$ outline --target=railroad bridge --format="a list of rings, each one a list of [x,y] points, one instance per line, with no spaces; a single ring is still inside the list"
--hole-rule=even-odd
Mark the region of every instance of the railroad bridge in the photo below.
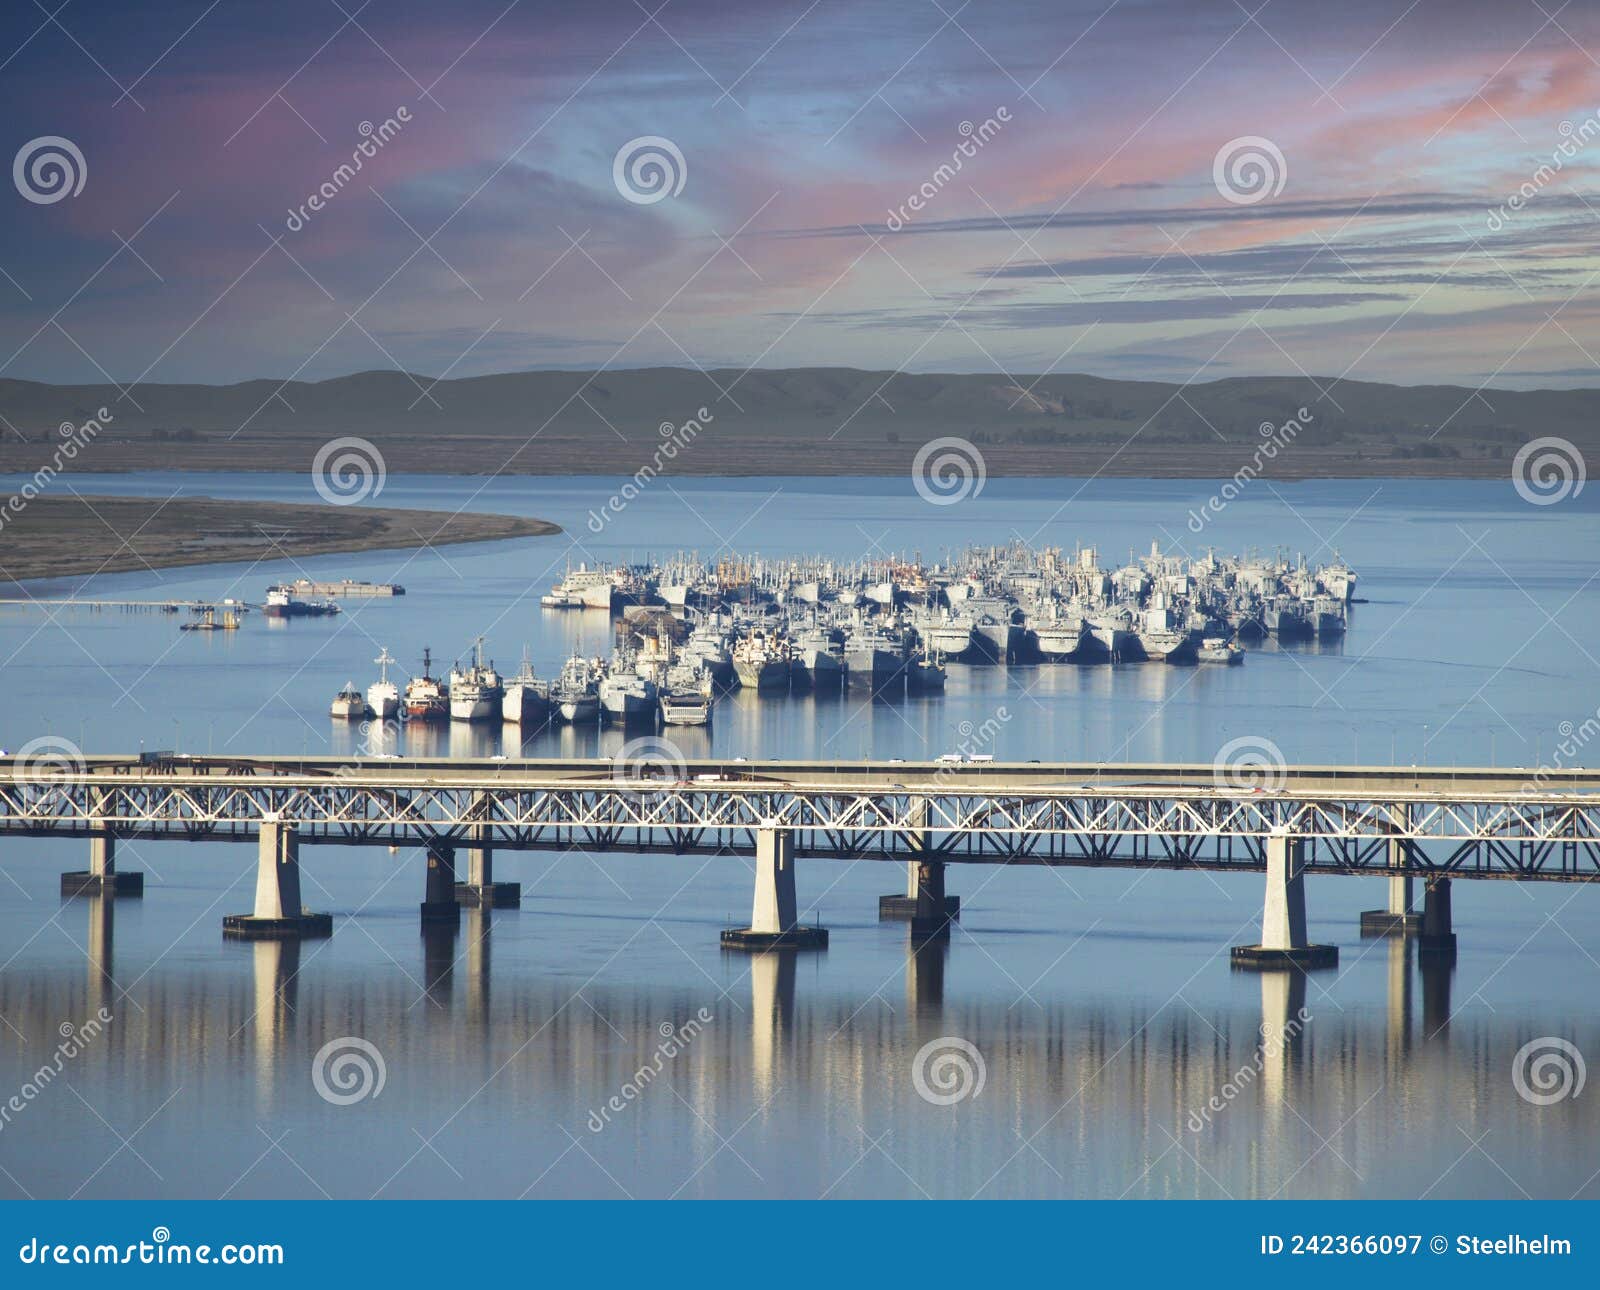
[[[1423,952],[1451,950],[1450,884],[1457,879],[1587,882],[1600,876],[1600,771],[1336,766],[1252,767],[1257,783],[1235,784],[1227,768],[1190,764],[526,760],[142,755],[34,764],[0,757],[0,834],[87,837],[90,868],[62,876],[63,893],[141,893],[143,876],[116,868],[118,838],[255,843],[259,850],[255,907],[225,920],[225,931],[236,936],[307,936],[331,932],[331,919],[305,910],[300,899],[301,847],[319,844],[419,847],[425,854],[422,919],[457,920],[460,904],[517,904],[521,890],[492,876],[494,852],[532,850],[754,856],[756,875],[751,925],[723,933],[725,945],[754,949],[825,944],[827,932],[798,922],[794,875],[796,856],[905,863],[906,890],[883,898],[881,913],[911,918],[914,930],[937,935],[960,910],[944,888],[949,865],[978,864],[1261,871],[1266,875],[1262,941],[1233,951],[1235,962],[1248,966],[1319,965],[1334,961],[1336,950],[1306,942],[1304,878],[1315,873],[1386,878],[1387,906],[1363,915],[1363,931],[1418,933]],[[456,853],[468,855],[467,880],[458,882]],[[1413,882],[1426,888],[1421,911],[1413,909]]]

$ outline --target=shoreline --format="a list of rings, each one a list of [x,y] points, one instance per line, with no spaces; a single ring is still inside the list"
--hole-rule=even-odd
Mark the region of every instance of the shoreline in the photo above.
[[[531,517],[360,506],[342,507],[205,497],[164,498],[77,494],[70,497],[36,497],[19,513],[8,516],[0,540],[0,587],[15,588],[27,583],[63,578],[384,550],[404,550],[561,533],[559,524]]]

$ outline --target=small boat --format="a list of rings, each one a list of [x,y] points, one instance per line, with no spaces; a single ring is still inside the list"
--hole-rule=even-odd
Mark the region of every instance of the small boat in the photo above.
[[[347,682],[332,701],[330,712],[333,718],[347,720],[361,720],[366,718],[370,712],[362,693],[352,682]]]
[[[1220,637],[1209,637],[1202,640],[1197,656],[1199,663],[1208,663],[1230,665],[1243,664],[1245,651],[1235,643]]]

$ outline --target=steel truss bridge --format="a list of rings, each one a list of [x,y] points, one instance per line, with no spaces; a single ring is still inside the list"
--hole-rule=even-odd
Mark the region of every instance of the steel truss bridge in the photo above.
[[[1531,772],[1498,768],[1293,767],[1267,771],[1268,787],[1232,787],[1209,765],[706,762],[626,766],[606,761],[278,758],[89,757],[70,765],[30,765],[0,757],[0,834],[212,841],[254,841],[264,820],[293,827],[301,843],[677,854],[751,854],[760,830],[787,829],[800,855],[851,859],[1252,871],[1265,869],[1265,839],[1275,833],[1303,839],[1306,872],[1585,882],[1600,877],[1600,771]]]

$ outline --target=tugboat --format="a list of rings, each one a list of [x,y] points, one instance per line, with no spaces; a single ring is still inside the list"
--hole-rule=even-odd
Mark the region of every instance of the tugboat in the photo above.
[[[449,688],[450,715],[452,720],[474,722],[487,720],[500,714],[504,690],[502,680],[492,663],[485,664],[483,656],[483,637],[478,637],[475,644],[474,661],[464,672],[452,670]]]
[[[351,720],[363,720],[369,715],[370,711],[360,690],[353,686],[353,682],[347,682],[335,697],[331,705],[331,716],[336,719]]]
[[[383,648],[375,661],[381,666],[380,680],[369,686],[367,694],[368,704],[377,720],[387,721],[396,716],[399,710],[400,700],[399,688],[387,676],[387,666],[397,661]]]
[[[449,705],[444,688],[439,681],[430,675],[431,657],[429,650],[425,648],[423,658],[423,671],[421,676],[411,678],[407,683],[404,696],[406,713],[409,719],[428,722],[446,719],[449,714]]]

